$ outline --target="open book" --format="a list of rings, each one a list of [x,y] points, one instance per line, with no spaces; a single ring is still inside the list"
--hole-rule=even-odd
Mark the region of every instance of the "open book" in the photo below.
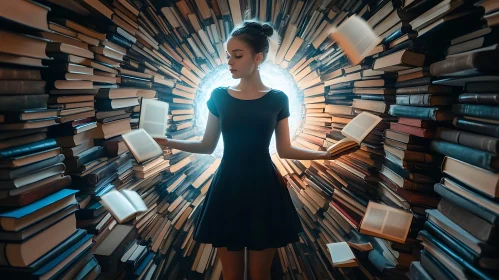
[[[167,126],[168,113],[169,107],[169,103],[165,102],[158,101],[153,99],[142,99],[141,105],[141,109],[139,121],[139,128],[141,128],[148,132],[152,137],[165,137]]]
[[[326,244],[329,250],[334,267],[354,267],[358,266],[356,258],[348,244],[345,242],[340,242],[336,243],[332,243]]]
[[[331,30],[330,36],[339,46],[351,61],[353,65],[357,65],[359,63],[382,41],[367,22],[360,17],[355,15],[352,15],[339,26]]]
[[[328,153],[332,156],[351,149],[355,147],[360,145],[365,138],[378,124],[382,119],[375,115],[366,112],[362,112],[349,122],[340,132],[346,137],[339,141],[327,149]]]
[[[163,151],[156,141],[143,129],[136,129],[122,135],[125,143],[128,147],[131,152],[138,163],[141,163],[148,160],[159,156],[163,154]]]
[[[134,191],[128,190],[123,190],[119,191],[113,190],[106,194],[101,197],[101,202],[104,206],[120,224],[128,221],[134,217],[138,213],[144,212],[148,209],[144,202],[138,193]]]
[[[405,243],[412,221],[413,215],[402,210],[385,205],[372,202],[369,202],[366,212],[360,225],[360,233],[378,237],[400,243]]]

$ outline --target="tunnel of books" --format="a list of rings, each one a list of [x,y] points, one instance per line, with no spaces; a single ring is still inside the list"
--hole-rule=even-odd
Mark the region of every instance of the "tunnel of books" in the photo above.
[[[273,26],[281,41],[263,66],[285,77],[268,86],[283,90],[290,98],[292,145],[321,152],[346,137],[342,129],[363,112],[379,117],[380,121],[354,151],[332,160],[301,160],[280,158],[275,149],[270,158],[284,179],[304,230],[297,241],[276,250],[271,269],[272,279],[499,279],[498,223],[499,219],[499,1],[493,0],[69,0],[1,0],[0,7],[0,279],[223,279],[220,258],[212,244],[202,244],[193,239],[194,227],[214,175],[220,164],[220,153],[196,154],[160,146],[153,157],[141,158],[130,144],[143,134],[142,126],[161,126],[160,134],[170,139],[202,140],[208,114],[206,103],[212,88],[237,81],[212,77],[227,77],[226,42],[232,30],[245,20],[258,19]],[[335,35],[334,31],[352,18],[360,18],[379,40],[358,62],[347,52],[363,46],[353,44],[349,50],[340,47],[340,36],[367,37],[360,26]],[[147,118],[146,108],[155,117]]]

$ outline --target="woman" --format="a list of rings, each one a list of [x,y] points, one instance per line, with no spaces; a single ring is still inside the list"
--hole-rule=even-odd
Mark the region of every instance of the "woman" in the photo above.
[[[274,33],[271,25],[250,21],[246,21],[232,32],[227,42],[228,65],[234,79],[240,79],[240,83],[233,87],[220,87],[215,89],[207,103],[209,114],[206,131],[201,141],[192,141],[165,139],[158,139],[161,144],[172,148],[195,153],[212,154],[222,131],[224,143],[224,152],[220,166],[214,176],[197,221],[193,237],[196,242],[211,244],[216,248],[222,264],[224,280],[241,280],[244,276],[244,247],[249,250],[248,268],[250,280],[261,280],[270,279],[270,269],[276,249],[299,240],[298,233],[303,231],[299,218],[285,183],[273,164],[268,149],[272,135],[275,129],[278,154],[280,158],[309,160],[320,159],[331,159],[326,151],[313,151],[291,146],[288,123],[289,111],[288,98],[284,92],[265,86],[262,82],[258,67],[266,59],[269,49],[269,40]]]

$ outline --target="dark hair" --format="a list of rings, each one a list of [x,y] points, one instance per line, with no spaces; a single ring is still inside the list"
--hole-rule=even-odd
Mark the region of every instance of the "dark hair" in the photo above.
[[[269,51],[270,45],[270,39],[274,34],[274,29],[270,24],[261,22],[256,20],[247,20],[242,23],[243,24],[238,26],[231,32],[230,37],[236,37],[244,41],[254,50],[255,54],[262,52],[263,54],[263,61],[265,61],[267,57]]]

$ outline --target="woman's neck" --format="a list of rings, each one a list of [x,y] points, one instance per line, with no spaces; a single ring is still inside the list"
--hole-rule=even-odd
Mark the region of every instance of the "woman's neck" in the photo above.
[[[240,82],[239,83],[236,87],[238,90],[246,92],[265,91],[270,90],[263,83],[260,76],[260,72],[259,71],[255,69],[251,74],[245,77],[241,78]]]

